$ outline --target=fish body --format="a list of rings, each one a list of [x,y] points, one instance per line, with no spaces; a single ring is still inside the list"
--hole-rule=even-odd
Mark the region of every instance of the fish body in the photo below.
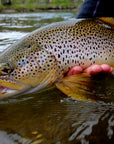
[[[43,27],[33,32],[16,43],[12,45],[7,49],[1,53],[0,58],[0,77],[1,93],[2,91],[1,98],[8,94],[19,93],[25,91],[31,90],[32,91],[39,90],[49,85],[54,82],[69,70],[72,66],[76,65],[80,66],[85,69],[86,68],[93,64],[104,64],[102,63],[108,64],[114,68],[114,29],[111,27],[106,25],[102,22],[98,20],[89,19],[87,20],[76,20],[60,22]],[[3,92],[3,88],[4,90],[6,92]]]

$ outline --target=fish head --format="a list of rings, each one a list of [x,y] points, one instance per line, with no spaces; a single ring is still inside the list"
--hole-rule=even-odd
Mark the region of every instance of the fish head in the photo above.
[[[41,46],[37,44],[30,44],[26,42],[26,43],[24,46],[19,44],[18,47],[16,44],[16,48],[11,47],[11,48],[1,54],[0,59],[0,97],[3,98],[9,96],[16,95],[21,93],[39,90],[47,86],[53,82],[56,78],[56,73],[57,63],[55,58],[51,53],[47,51]],[[24,48],[19,48],[22,47]]]

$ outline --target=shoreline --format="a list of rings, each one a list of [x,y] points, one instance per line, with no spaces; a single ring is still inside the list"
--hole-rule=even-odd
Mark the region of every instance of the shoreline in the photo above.
[[[60,7],[56,6],[58,7],[50,7],[44,8],[44,7],[32,9],[24,8],[14,9],[10,8],[4,9],[5,8],[1,9],[0,8],[0,13],[16,13],[21,12],[19,13],[28,12],[40,12],[51,11],[49,12],[53,11],[51,12],[55,11],[59,12],[60,11],[79,11],[80,10],[80,6],[74,7]]]
[[[46,11],[79,11],[81,6],[83,2],[83,0],[71,0],[67,1],[63,0],[45,0],[42,2],[39,0],[33,0],[33,2],[30,0],[28,0],[24,1],[26,0],[21,1],[15,0],[10,0],[13,2],[10,4],[5,4],[3,5],[0,0],[0,13],[16,13],[21,12],[19,13],[28,12],[36,12],[43,11],[41,12]]]

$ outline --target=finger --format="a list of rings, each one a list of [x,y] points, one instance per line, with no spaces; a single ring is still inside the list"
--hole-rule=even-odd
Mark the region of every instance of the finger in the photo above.
[[[73,66],[69,71],[67,74],[67,76],[69,76],[82,73],[83,71],[82,67],[78,66]]]
[[[96,65],[92,65],[84,70],[84,72],[90,75],[95,75],[101,72],[102,72],[102,67],[99,65],[94,64]]]
[[[113,68],[106,64],[102,64],[101,67],[103,71],[103,72],[108,73],[112,73],[113,72]]]

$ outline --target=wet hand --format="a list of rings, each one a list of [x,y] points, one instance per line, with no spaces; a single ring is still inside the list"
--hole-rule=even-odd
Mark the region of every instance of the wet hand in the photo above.
[[[67,74],[67,76],[69,76],[82,73],[86,73],[90,75],[96,75],[102,72],[103,73],[107,73],[111,74],[112,73],[114,69],[110,66],[106,64],[99,65],[95,64],[93,65],[92,65],[89,67],[85,69],[81,69],[83,68],[79,66],[73,66],[69,71]]]

